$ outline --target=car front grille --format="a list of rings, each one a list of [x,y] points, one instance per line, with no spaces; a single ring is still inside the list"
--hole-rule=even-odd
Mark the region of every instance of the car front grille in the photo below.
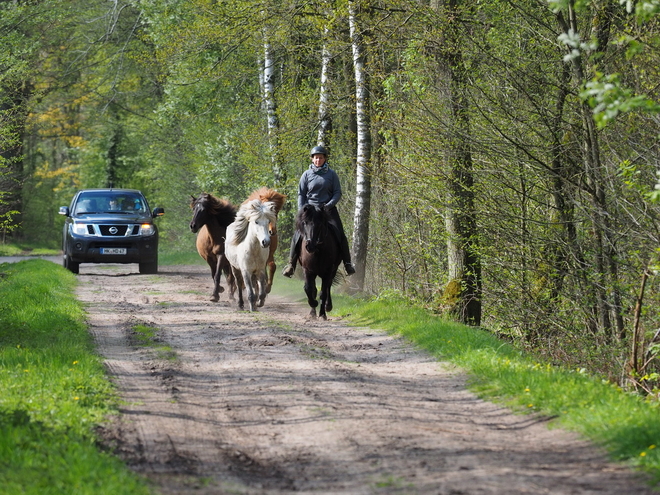
[[[127,231],[128,227],[127,225],[98,225],[102,236],[125,236]]]

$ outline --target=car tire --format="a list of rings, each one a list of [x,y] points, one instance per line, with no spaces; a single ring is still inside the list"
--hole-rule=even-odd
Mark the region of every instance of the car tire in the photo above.
[[[79,267],[80,263],[72,261],[70,257],[71,256],[65,255],[63,262],[63,266],[73,273],[75,274],[79,274]]]
[[[158,273],[158,261],[154,261],[156,262],[146,263],[139,263],[139,270],[140,274],[154,274]]]

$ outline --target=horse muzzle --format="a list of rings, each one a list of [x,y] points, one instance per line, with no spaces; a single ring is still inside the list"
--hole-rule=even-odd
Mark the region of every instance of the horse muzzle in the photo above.
[[[262,247],[265,248],[269,247],[271,243],[270,238],[266,239],[263,239],[261,242]]]
[[[306,249],[308,253],[312,253],[316,252],[317,248],[317,243],[309,239],[305,240],[305,249]]]

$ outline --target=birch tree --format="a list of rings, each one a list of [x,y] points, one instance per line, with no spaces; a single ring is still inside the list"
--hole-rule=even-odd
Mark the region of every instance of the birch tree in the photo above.
[[[267,29],[264,28],[264,45],[263,72],[262,85],[264,106],[266,114],[269,143],[274,181],[275,185],[278,186],[282,184],[284,180],[279,150],[279,120],[277,114],[277,106],[275,96],[275,62],[273,58],[271,46],[268,37]]]
[[[355,95],[357,130],[356,190],[354,218],[354,229],[352,249],[352,256],[357,269],[353,279],[357,285],[357,290],[363,290],[365,279],[371,203],[371,159],[372,149],[368,74],[365,66],[366,60],[365,49],[358,12],[359,8],[356,2],[349,2],[349,24],[355,82]]]
[[[328,134],[332,131],[332,117],[329,110],[329,97],[328,90],[330,66],[332,57],[325,43],[322,50],[322,59],[320,84],[319,105],[318,113],[319,125],[317,137],[317,144],[327,147]],[[325,27],[325,34],[327,35],[328,31]]]

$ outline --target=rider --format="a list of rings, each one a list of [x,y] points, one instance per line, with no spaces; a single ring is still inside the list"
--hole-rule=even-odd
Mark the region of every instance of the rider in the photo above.
[[[309,152],[312,162],[307,170],[301,176],[298,188],[298,210],[302,209],[306,204],[310,204],[322,207],[329,213],[329,221],[339,239],[344,266],[347,274],[351,275],[355,273],[355,269],[352,264],[349,246],[336,205],[339,201],[342,195],[340,182],[336,172],[328,167],[327,158],[328,154],[326,149],[322,146],[316,146]],[[294,233],[291,245],[289,262],[282,272],[285,277],[293,277],[300,252],[300,234],[296,229]]]

